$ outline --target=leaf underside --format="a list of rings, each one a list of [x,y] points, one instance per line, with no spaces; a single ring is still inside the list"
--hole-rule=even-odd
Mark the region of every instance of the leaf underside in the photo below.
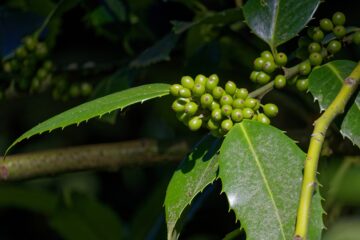
[[[139,86],[105,96],[82,104],[57,115],[39,124],[26,132],[14,141],[6,150],[5,155],[18,143],[25,139],[27,139],[37,134],[41,134],[45,132],[50,132],[58,128],[64,128],[70,125],[76,124],[78,125],[82,122],[95,117],[99,117],[118,109],[122,110],[124,108],[128,106],[139,102],[143,102],[150,99],[167,95],[169,94],[169,84],[155,83],[157,84],[151,84]]]
[[[306,25],[310,21],[318,6],[320,1],[318,0],[305,0],[301,1],[295,0],[249,0],[244,6],[244,14],[246,22],[254,33],[265,42],[269,44],[270,48],[274,50],[278,46],[296,36]]]
[[[177,223],[181,220],[182,214],[187,206],[190,205],[194,198],[216,179],[218,167],[218,163],[217,152],[220,146],[221,140],[215,138],[210,135],[205,136],[193,150],[182,162],[171,178],[167,190],[164,204],[168,231],[168,239],[178,239],[180,229],[177,229]]]
[[[223,190],[227,196],[230,207],[234,211],[237,218],[241,222],[241,226],[245,229],[248,240],[282,239],[286,240],[291,239],[293,235],[302,177],[302,165],[306,155],[300,150],[294,142],[279,130],[273,127],[258,122],[245,120],[241,123],[234,126],[227,135],[220,149],[219,162],[219,176],[223,185]],[[313,216],[317,222],[322,216],[321,199],[314,198],[314,208],[319,208],[315,210]],[[322,224],[312,226],[312,234],[321,234]]]
[[[341,125],[341,132],[343,136],[347,137],[356,145],[360,148],[360,94],[359,92],[354,102],[349,110],[346,114],[346,115]]]

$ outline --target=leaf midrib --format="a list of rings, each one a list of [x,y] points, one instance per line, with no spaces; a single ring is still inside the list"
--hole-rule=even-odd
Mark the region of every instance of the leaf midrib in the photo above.
[[[275,38],[275,34],[277,23],[278,16],[280,3],[278,2],[280,1],[275,1],[275,8],[274,8],[272,21],[271,30],[272,37],[271,38],[271,46],[272,50],[275,49],[276,46],[274,46]]]
[[[283,239],[287,240],[286,239],[284,231],[284,227],[283,227],[278,209],[276,205],[275,200],[270,187],[267,179],[263,170],[263,168],[260,162],[252,144],[248,134],[246,130],[242,124],[240,124],[241,130],[242,130],[245,137],[246,142],[248,143],[249,149],[251,152],[255,160],[257,166],[261,175],[263,181],[265,185],[267,191],[269,195],[272,205],[273,205],[276,217],[279,223],[280,229]]]
[[[338,70],[331,64],[333,63],[329,63],[324,66],[328,67],[330,70],[331,71],[332,71],[342,85],[343,83],[343,78],[340,74]]]

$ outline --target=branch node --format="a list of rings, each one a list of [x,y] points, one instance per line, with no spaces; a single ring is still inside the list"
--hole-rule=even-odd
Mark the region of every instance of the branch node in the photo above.
[[[301,236],[297,235],[295,235],[293,239],[294,240],[303,240],[303,238]]]
[[[345,84],[350,86],[354,86],[356,84],[356,80],[355,79],[351,77],[347,77],[344,81]]]
[[[5,180],[8,178],[9,174],[8,168],[6,166],[2,165],[1,167],[0,165],[0,179]]]

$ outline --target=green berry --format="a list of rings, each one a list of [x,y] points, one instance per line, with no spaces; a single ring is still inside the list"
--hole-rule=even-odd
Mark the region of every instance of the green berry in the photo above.
[[[182,122],[186,125],[188,125],[188,120],[189,122],[190,117],[187,113],[181,112],[177,112],[176,115],[177,119],[181,122]]]
[[[78,84],[72,84],[69,89],[69,95],[74,98],[79,96],[80,94],[80,88]]]
[[[302,62],[301,62],[298,67],[299,74],[302,75],[308,75],[311,71],[311,66],[309,61],[307,60]]]
[[[225,85],[225,90],[227,94],[232,95],[234,94],[237,88],[236,84],[232,81],[227,81]]]
[[[303,37],[300,37],[298,41],[298,45],[300,48],[305,47],[307,47],[311,42],[311,40],[307,37],[301,36]]]
[[[214,101],[213,101],[210,107],[210,110],[219,109],[220,109],[220,104],[218,102]]]
[[[275,63],[272,61],[267,60],[267,62],[266,60],[263,66],[263,71],[266,73],[270,74],[274,72],[277,67]]]
[[[35,55],[39,58],[44,58],[48,53],[48,49],[46,45],[47,44],[41,43],[37,43],[35,51]]]
[[[242,110],[243,118],[246,119],[251,119],[254,115],[254,110],[251,108],[245,108]]]
[[[248,90],[245,88],[239,88],[237,89],[236,90],[234,96],[234,98],[237,98],[246,99],[248,95]]]
[[[233,98],[229,95],[226,94],[224,95],[220,98],[220,105],[232,105],[233,101]]]
[[[212,94],[215,99],[220,99],[225,93],[224,89],[222,87],[218,86],[217,86],[213,89]]]
[[[213,101],[213,96],[211,94],[207,93],[206,93],[202,95],[200,99],[201,106],[204,108],[210,107],[212,105]]]
[[[245,100],[240,98],[238,98],[234,100],[232,104],[233,108],[237,109],[241,109],[245,107]]]
[[[192,89],[194,86],[194,80],[189,76],[183,76],[181,79],[181,85],[185,88]]]
[[[215,130],[219,128],[220,126],[219,122],[211,118],[210,118],[207,123],[207,128],[210,130]]]
[[[265,62],[264,58],[260,57],[259,57],[255,59],[254,62],[254,69],[258,71],[262,70],[263,66]]]
[[[41,79],[42,79],[46,78],[47,74],[48,74],[46,70],[43,68],[39,68],[41,69],[38,69],[36,76]]]
[[[341,43],[337,40],[334,40],[330,41],[327,47],[327,50],[332,54],[334,54],[340,51],[342,47]]]
[[[205,88],[203,84],[200,84],[198,83],[194,85],[192,89],[192,92],[193,96],[199,97],[205,93]]]
[[[320,20],[320,28],[323,30],[328,32],[332,30],[333,28],[333,24],[331,20],[327,18],[324,18]]]
[[[356,45],[360,45],[360,31],[355,32],[352,36],[352,42],[356,44]]]
[[[31,36],[28,36],[24,38],[23,41],[25,46],[28,50],[32,51],[36,48],[37,40],[36,38]]]
[[[269,125],[270,123],[270,119],[264,114],[260,113],[259,115],[258,113],[256,120],[259,122]]]
[[[200,117],[196,116],[196,117],[191,118],[188,123],[188,126],[191,131],[195,131],[199,130],[202,125],[202,119]]]
[[[302,92],[307,90],[308,88],[308,79],[299,79],[301,80],[297,80],[296,85],[297,89]]]
[[[24,46],[20,46],[16,49],[15,53],[16,57],[21,58],[25,58],[27,56],[27,52]]]
[[[260,84],[265,84],[269,82],[271,78],[267,73],[263,72],[259,72],[259,74],[257,76],[257,82]]]
[[[316,42],[321,42],[324,38],[324,34],[322,30],[318,28],[315,28],[313,32],[312,39]]]
[[[341,12],[335,12],[332,17],[332,22],[335,23],[333,24],[337,26],[341,25],[345,25],[344,24],[346,20],[346,19],[345,15]]]
[[[275,104],[269,103],[265,105],[264,104],[263,109],[264,113],[269,117],[275,117],[278,113],[278,108]]]
[[[3,69],[5,73],[11,73],[13,69],[12,70],[12,66],[10,62],[4,62],[3,65]]]
[[[184,98],[188,98],[191,97],[191,91],[187,88],[182,87],[179,91],[179,96]]]
[[[285,53],[281,52],[279,53],[277,53],[274,58],[275,58],[275,63],[280,66],[285,66],[287,62],[287,55]]]
[[[314,31],[314,27],[309,27],[307,30],[307,34],[310,39],[312,39]]]
[[[309,53],[317,52],[321,52],[322,47],[321,46],[320,44],[316,42],[313,42],[309,44],[308,49]]]
[[[212,120],[213,119],[217,121],[220,121],[222,118],[222,110],[218,108],[219,109],[214,109],[211,113]]]
[[[93,88],[92,85],[86,82],[84,82],[80,85],[81,95],[84,96],[89,96],[92,92]]]
[[[215,87],[217,87],[219,80],[217,76],[217,75],[214,74],[210,76],[207,81],[205,85],[205,88],[207,92],[211,93]]]
[[[195,78],[194,83],[197,84],[201,84],[205,86],[205,85],[207,81],[207,77],[201,74],[198,74]]]
[[[346,34],[346,30],[344,26],[336,26],[333,30],[334,35],[338,38],[341,38],[345,36]]]
[[[172,86],[171,84],[170,91],[171,95],[172,95],[176,97],[180,96],[179,95],[179,90],[183,88],[182,85],[178,84],[173,84]]]
[[[285,76],[283,75],[277,75],[274,80],[274,84],[275,88],[280,89],[285,87],[286,85],[286,81],[287,81]]]
[[[232,110],[232,106],[230,105],[224,105],[221,107],[221,111],[222,115],[226,116],[227,117],[231,115]]]
[[[246,106],[244,107],[250,108],[254,108],[256,106],[257,102],[257,100],[253,98],[247,98],[245,101],[244,105]]]
[[[185,107],[184,112],[190,115],[190,116],[194,115],[197,111],[198,109],[198,105],[194,102],[187,102],[185,105]]]
[[[316,52],[312,53],[311,53],[309,57],[309,62],[310,60],[311,65],[316,66],[321,65],[321,64],[323,60],[322,55],[320,53]]]
[[[173,111],[178,112],[182,112],[186,109],[185,108],[186,101],[185,101],[182,99],[177,99],[172,103],[172,107]]]
[[[226,119],[224,120],[223,120],[221,124],[221,128],[225,133],[229,131],[233,126],[233,123],[231,119]]]
[[[261,57],[265,60],[275,61],[274,60],[272,53],[270,51],[266,50],[267,51],[263,51],[261,54]]]
[[[49,71],[52,70],[53,66],[53,62],[49,60],[46,60],[43,64],[43,68]]]
[[[235,122],[241,122],[243,118],[243,114],[241,109],[234,109],[231,114],[231,119]]]
[[[260,72],[258,71],[252,71],[250,75],[250,79],[251,81],[256,82],[257,81],[257,77]]]

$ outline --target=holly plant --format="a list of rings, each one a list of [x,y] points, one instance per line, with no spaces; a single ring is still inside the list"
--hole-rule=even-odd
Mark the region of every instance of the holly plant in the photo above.
[[[294,0],[247,0],[243,6],[206,16],[193,22],[173,22],[174,27],[170,37],[178,37],[196,24],[216,23],[221,15],[228,16],[229,22],[237,21],[237,27],[246,28],[249,34],[256,35],[258,41],[264,41],[264,48],[252,59],[251,70],[245,77],[234,75],[229,79],[214,71],[210,74],[201,73],[187,74],[169,83],[153,83],[140,85],[110,94],[84,103],[59,114],[37,125],[16,139],[7,149],[6,154],[18,143],[35,135],[87,121],[92,118],[99,117],[116,110],[122,110],[131,105],[161,97],[158,104],[164,99],[164,108],[171,110],[178,120],[178,124],[187,127],[190,135],[197,131],[206,133],[185,157],[173,174],[168,184],[164,204],[167,232],[167,239],[179,239],[194,201],[206,187],[216,182],[221,182],[221,194],[226,196],[230,211],[241,225],[228,236],[245,233],[248,240],[277,239],[312,240],[320,239],[325,228],[323,206],[327,204],[320,194],[321,184],[317,178],[319,173],[318,167],[319,159],[325,154],[329,128],[334,129],[360,148],[360,96],[358,90],[360,79],[360,63],[351,60],[341,52],[347,48],[358,49],[360,42],[360,28],[352,25],[344,13],[336,10],[320,19],[313,18],[321,0],[298,1]],[[310,95],[314,101],[310,105],[319,107],[320,111],[313,121],[313,132],[307,136],[309,143],[306,152],[284,131],[273,125],[279,115],[286,115],[288,109],[281,109],[281,97],[269,102],[268,94],[281,95],[284,90],[292,92],[293,96]],[[52,62],[45,59],[45,53],[31,63],[28,55],[38,55],[41,43],[37,35],[24,38],[23,45],[17,49],[14,56],[3,62],[4,73],[32,76],[31,82],[14,81],[20,88],[36,90],[52,69]],[[35,72],[26,72],[16,66],[30,63],[41,67]],[[155,49],[150,49],[141,56],[146,59],[146,54],[166,46],[160,42]],[[145,60],[141,58],[131,64],[142,64]],[[172,104],[167,104],[165,99],[171,99]],[[290,122],[295,120],[290,117],[286,120]],[[219,24],[229,24],[225,21]]]

